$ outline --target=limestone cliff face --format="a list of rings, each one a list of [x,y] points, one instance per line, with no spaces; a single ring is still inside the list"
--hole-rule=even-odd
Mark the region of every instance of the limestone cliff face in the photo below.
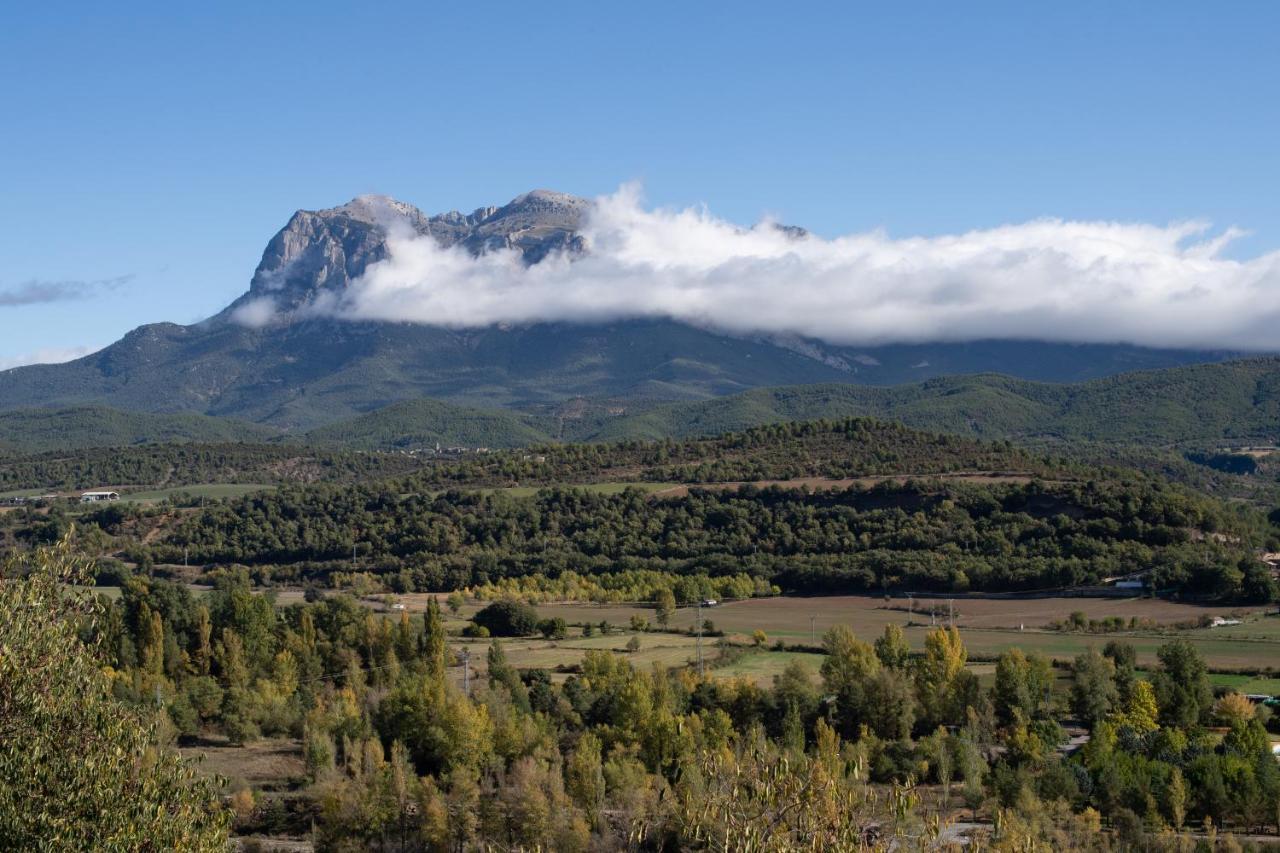
[[[309,302],[321,291],[341,291],[361,276],[368,266],[387,257],[386,238],[394,229],[403,228],[434,237],[442,246],[460,245],[474,254],[500,249],[519,250],[527,263],[535,263],[557,250],[581,251],[584,243],[578,234],[590,205],[586,200],[557,192],[534,190],[501,207],[483,207],[467,215],[454,211],[429,217],[414,206],[383,196],[361,196],[341,206],[317,211],[297,211],[268,244],[253,277],[248,293],[230,307],[230,311],[250,300],[270,297],[277,309],[287,311]]]

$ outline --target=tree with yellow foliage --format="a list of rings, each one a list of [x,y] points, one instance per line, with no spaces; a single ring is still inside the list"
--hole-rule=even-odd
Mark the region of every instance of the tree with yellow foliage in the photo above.
[[[90,565],[73,555],[68,537],[54,546],[8,559],[0,573],[0,718],[0,848],[10,850],[226,851],[229,816],[211,784],[157,740],[158,719],[151,710],[134,711],[109,696],[109,679],[97,649],[81,641],[79,630],[94,627],[103,607],[97,597],[76,587],[91,582]]]

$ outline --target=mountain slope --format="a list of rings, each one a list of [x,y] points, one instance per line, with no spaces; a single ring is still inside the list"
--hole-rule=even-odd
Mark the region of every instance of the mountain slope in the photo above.
[[[756,390],[716,400],[659,406],[636,415],[604,422],[596,438],[652,438],[722,433],[780,421],[868,416],[892,419],[917,428],[998,438],[1026,438],[1175,445],[1212,442],[1241,444],[1280,442],[1280,358],[1260,358],[1224,363],[1137,372],[1075,384],[1038,383],[995,375],[947,377],[910,385],[890,387],[827,385]]]
[[[1148,349],[1117,345],[1074,345],[1013,341],[851,347],[786,336],[735,336],[665,319],[632,320],[590,325],[555,323],[464,329],[386,322],[358,322],[324,318],[314,305],[340,299],[369,267],[388,257],[388,234],[403,229],[473,253],[510,248],[532,265],[553,252],[588,252],[580,232],[589,202],[539,189],[502,206],[428,216],[410,205],[383,197],[362,197],[334,209],[297,212],[267,246],[246,293],[217,315],[190,327],[164,323],[140,327],[100,352],[66,364],[27,366],[0,372],[0,411],[26,407],[104,405],[140,412],[188,412],[231,417],[299,432],[406,400],[430,398],[466,405],[515,408],[550,407],[578,397],[663,401],[708,399],[759,387],[814,383],[895,384],[945,375],[998,372],[1040,381],[1080,381],[1126,371],[1221,360],[1230,353]]]
[[[989,374],[940,378],[920,383],[887,387],[826,384],[763,388],[708,400],[639,406],[632,405],[563,407],[557,417],[488,411],[467,411],[428,400],[405,403],[313,431],[309,437],[364,447],[385,447],[442,442],[470,419],[481,425],[472,442],[501,448],[556,438],[567,441],[656,440],[720,434],[775,423],[860,416],[896,421],[920,429],[1001,439],[1191,446],[1211,444],[1266,444],[1280,441],[1280,358],[1260,358],[1225,363],[1136,372],[1082,383],[1040,383]]]
[[[0,450],[11,453],[32,453],[101,447],[119,447],[138,444],[175,443],[210,443],[263,441],[278,435],[278,431],[265,426],[193,414],[154,414],[120,411],[102,405],[60,409],[27,409],[0,413]]]
[[[378,411],[311,430],[303,438],[308,444],[337,446],[354,449],[410,449],[430,447],[434,445],[497,448],[515,448],[548,441],[554,433],[551,419],[500,410],[487,410],[455,406],[431,400],[414,400],[396,403]]]

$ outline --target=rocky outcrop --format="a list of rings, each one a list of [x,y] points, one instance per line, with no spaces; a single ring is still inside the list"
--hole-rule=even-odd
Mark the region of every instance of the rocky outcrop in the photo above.
[[[536,263],[555,250],[582,251],[584,247],[578,232],[584,222],[590,203],[585,199],[546,190],[537,190],[521,195],[503,207],[483,207],[467,215],[454,211],[430,217],[412,205],[384,196],[361,196],[341,206],[317,211],[297,211],[269,243],[256,270],[248,292],[223,313],[229,317],[248,303],[268,298],[275,310],[288,312],[311,301],[320,291],[341,291],[361,276],[368,266],[387,257],[386,236],[399,228],[434,237],[443,246],[460,245],[475,255],[500,248],[519,251],[527,263]]]

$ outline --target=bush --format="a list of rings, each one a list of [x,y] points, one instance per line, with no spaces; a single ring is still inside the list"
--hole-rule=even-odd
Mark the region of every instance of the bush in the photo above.
[[[482,625],[477,624],[473,622],[466,625],[462,630],[462,634],[467,637],[474,638],[487,638],[491,635],[488,628]]]
[[[514,600],[503,600],[492,603],[480,611],[473,617],[473,621],[478,625],[488,629],[491,636],[525,636],[535,633],[539,627],[539,618],[535,609],[526,603]]]
[[[542,620],[538,624],[538,630],[546,639],[564,639],[567,635],[567,625],[566,620],[560,617],[555,617]]]

